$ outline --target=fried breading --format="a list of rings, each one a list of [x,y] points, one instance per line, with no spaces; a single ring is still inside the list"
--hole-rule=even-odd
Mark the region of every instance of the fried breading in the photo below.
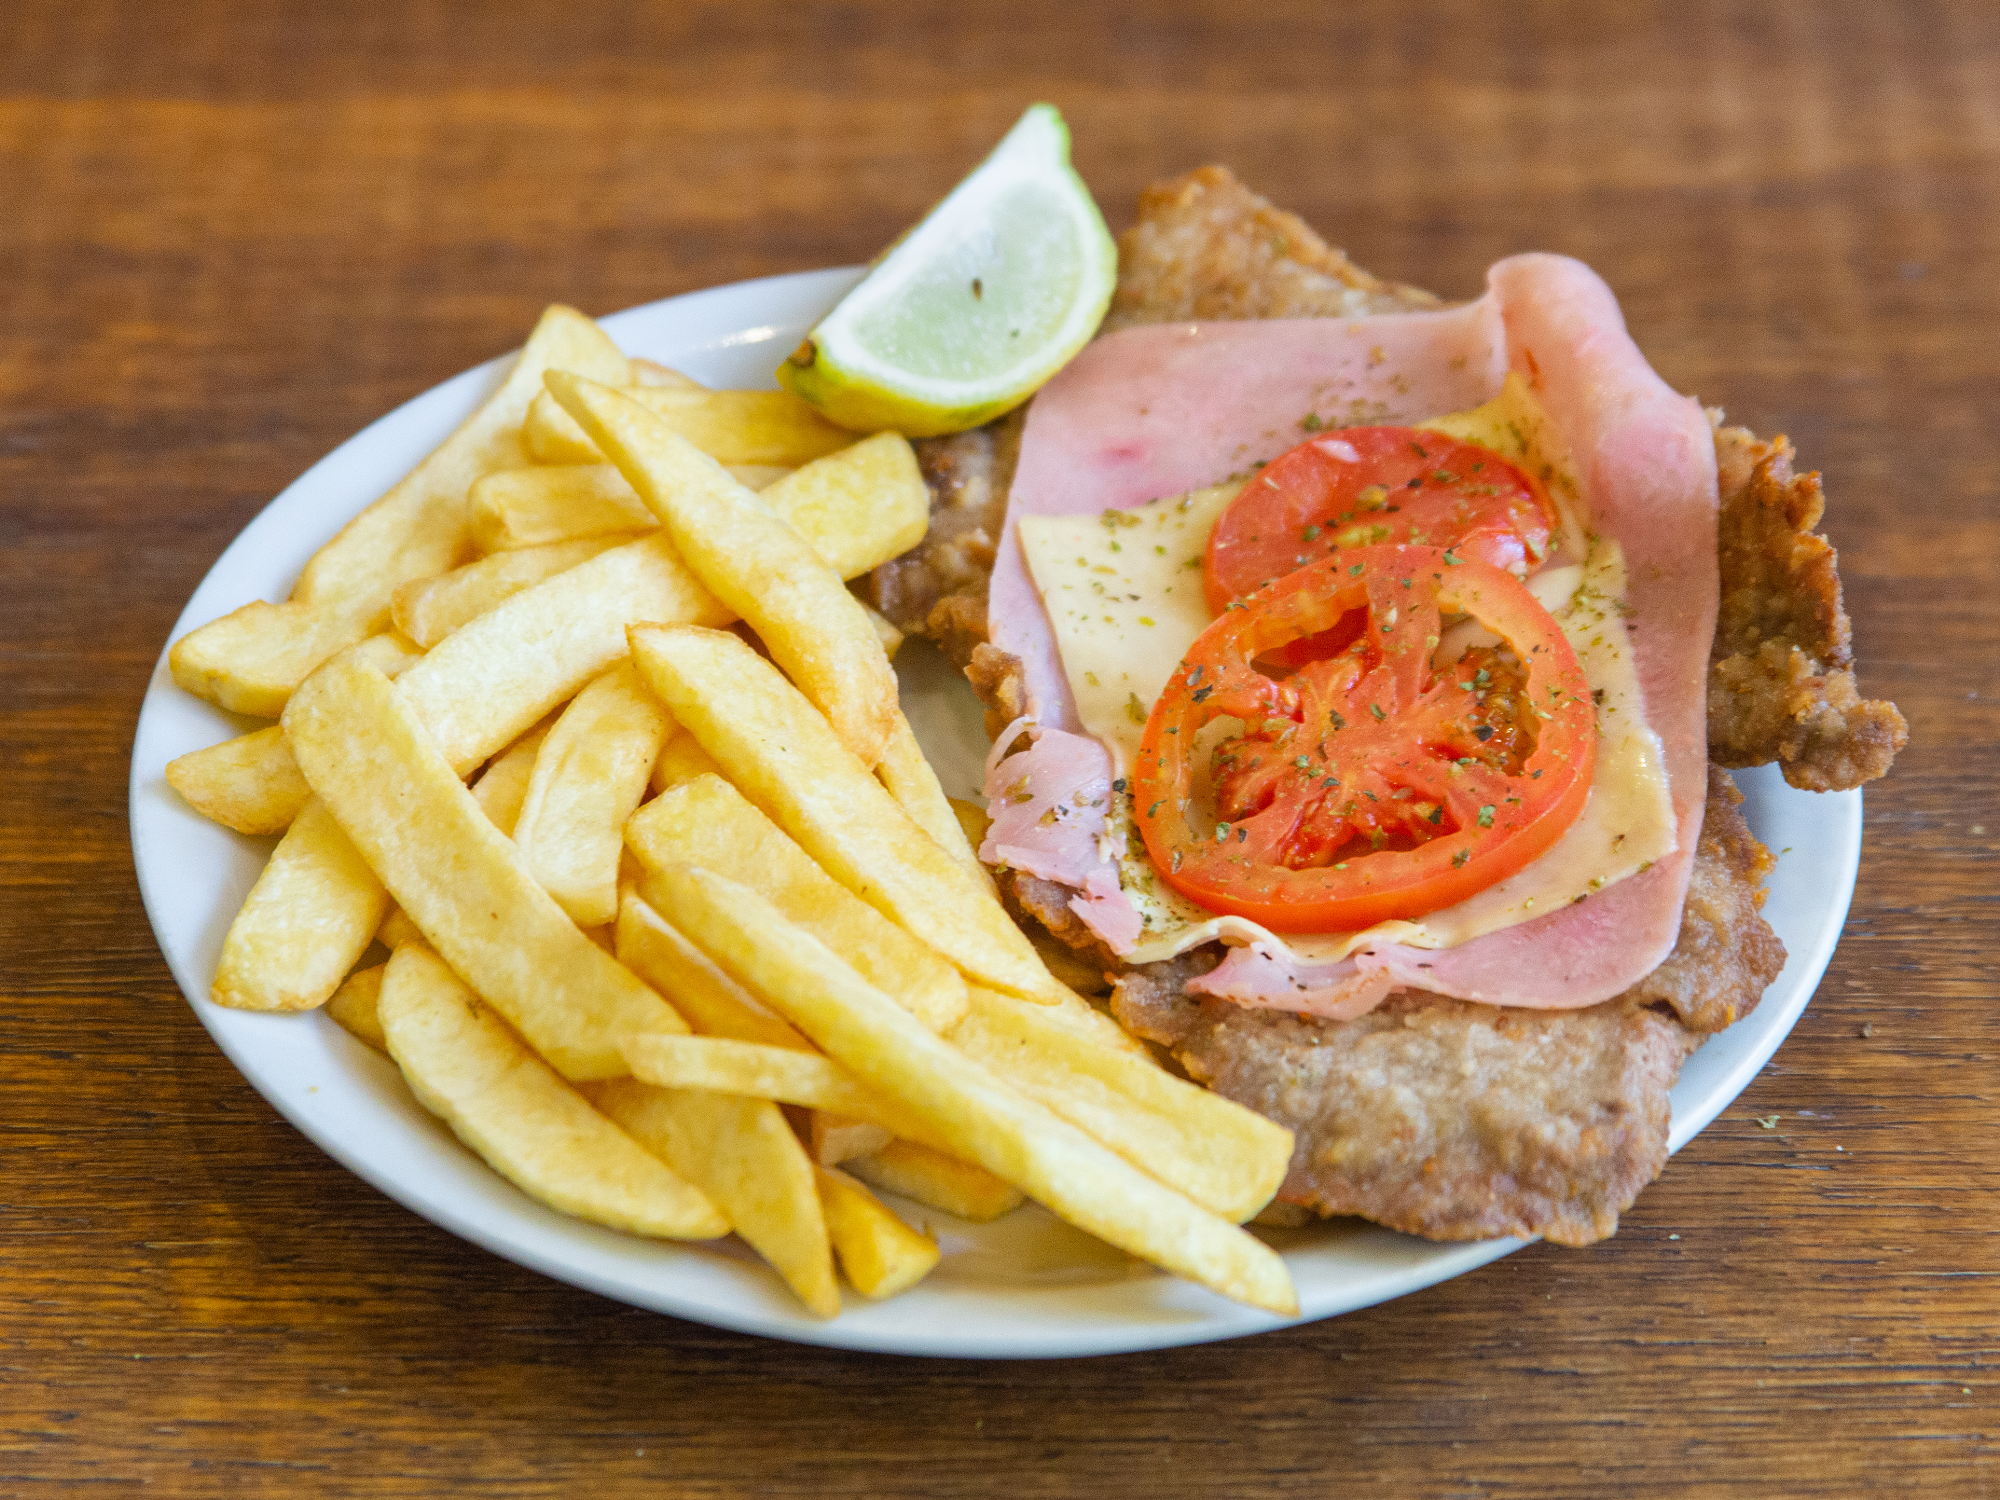
[[[1757,913],[1768,856],[1736,811],[1740,797],[1725,772],[1711,770],[1709,799],[1678,946],[1665,964],[1625,994],[1598,1006],[1564,1012],[1498,1008],[1405,991],[1356,1021],[1330,1022],[1187,995],[1184,984],[1219,961],[1213,946],[1127,973],[1112,992],[1111,1011],[1130,1031],[1165,1046],[1198,1081],[1295,1130],[1298,1145],[1280,1199],[1328,1214],[1350,1214],[1443,1241],[1538,1233],[1560,1244],[1584,1245],[1614,1233],[1618,1216],[1665,1164],[1671,1088],[1683,1062],[1705,1035],[1748,1013],[1784,963],[1784,947]]]
[[[1119,238],[1119,283],[1103,329],[1176,321],[1348,316],[1438,307],[1440,300],[1428,292],[1378,278],[1359,268],[1295,215],[1278,209],[1238,181],[1225,167],[1209,166],[1147,188],[1140,199],[1137,223]]]
[[[874,569],[863,591],[869,602],[903,632],[933,639],[960,670],[970,666],[974,649],[985,642],[987,591],[1018,451],[1024,413],[1016,412],[966,432],[915,442],[920,469],[931,494],[930,524],[923,541],[909,552]]]
[[[1817,531],[1825,503],[1818,473],[1794,474],[1794,452],[1784,436],[1763,443],[1744,428],[1721,428],[1716,432],[1720,501],[1718,548],[1722,591],[1707,694],[1710,755],[1719,764],[1737,769],[1777,761],[1790,785],[1815,791],[1850,789],[1883,774],[1908,739],[1907,723],[1892,703],[1860,698],[1852,668],[1850,635],[1833,548]]]
[[[1759,914],[1765,898],[1763,882],[1776,861],[1751,832],[1738,809],[1743,797],[1726,771],[1711,764],[1706,807],[1676,946],[1664,962],[1621,997],[1634,1004],[1668,1004],[1685,1027],[1701,1035],[1719,1031],[1748,1015],[1784,965],[1786,954],[1782,943]]]

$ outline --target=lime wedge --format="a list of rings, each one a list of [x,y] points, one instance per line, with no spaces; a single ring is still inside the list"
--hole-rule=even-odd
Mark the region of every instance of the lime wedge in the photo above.
[[[780,383],[842,426],[863,431],[893,429],[914,437],[956,432],[981,424],[1021,403],[1060,369],[1095,332],[1115,287],[1116,247],[1086,186],[1069,164],[1069,131],[1053,106],[1031,107],[983,163],[877,261],[867,276],[821,321],[776,373]]]

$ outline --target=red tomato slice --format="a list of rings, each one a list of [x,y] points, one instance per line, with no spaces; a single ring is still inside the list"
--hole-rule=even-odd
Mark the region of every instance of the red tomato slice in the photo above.
[[[1521,469],[1491,450],[1412,427],[1361,427],[1335,430],[1301,444],[1268,464],[1250,480],[1217,521],[1209,542],[1203,579],[1211,612],[1287,574],[1345,548],[1392,544],[1429,545],[1518,573],[1545,558],[1557,517],[1542,488]]]
[[[1596,721],[1590,687],[1562,630],[1521,582],[1500,568],[1434,548],[1384,546],[1352,550],[1302,569],[1227,608],[1190,647],[1149,717],[1133,774],[1134,809],[1149,855],[1171,885],[1207,910],[1249,917],[1279,932],[1338,932],[1441,910],[1514,873],[1547,849],[1575,821],[1587,798],[1594,768]],[[1292,642],[1325,630],[1351,611],[1365,611],[1365,631],[1339,655],[1274,679],[1255,664]],[[1467,613],[1504,642],[1503,648],[1471,651],[1441,674],[1432,665],[1443,613]],[[1218,718],[1236,721],[1210,752],[1196,740]]]

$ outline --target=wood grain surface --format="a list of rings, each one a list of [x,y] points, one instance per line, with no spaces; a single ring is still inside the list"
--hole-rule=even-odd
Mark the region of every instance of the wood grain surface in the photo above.
[[[2000,977],[2000,453],[2000,11],[1988,4],[1007,4],[251,4],[10,0],[0,24],[0,1494],[675,1496],[1205,1496],[2000,1495]],[[865,259],[923,210],[1037,97],[1066,110],[1080,166],[1117,226],[1150,178],[1220,160],[1383,274],[1469,296],[1490,259],[1528,247],[1572,252],[1602,271],[1664,377],[1762,431],[1786,431],[1826,478],[1865,690],[1900,702],[1914,739],[1891,777],[1869,790],[1861,877],[1847,934],[1815,1001],[1768,1071],[1642,1197],[1614,1242],[1583,1252],[1538,1246],[1442,1287],[1357,1315],[1225,1345],[1058,1364],[924,1362],[798,1349],[631,1310],[503,1264],[383,1199],[299,1137],[234,1073],[175,991],[138,902],[126,832],[127,755],[141,694],[180,605],[226,542],[292,477],[371,418],[514,343],[550,298],[600,312],[725,280]]]

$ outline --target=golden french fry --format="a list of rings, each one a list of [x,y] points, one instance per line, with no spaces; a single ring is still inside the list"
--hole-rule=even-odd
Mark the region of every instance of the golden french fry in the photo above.
[[[832,1248],[811,1165],[779,1107],[765,1100],[653,1088],[629,1078],[584,1086],[591,1100],[626,1132],[702,1190],[719,1207],[737,1233],[771,1264],[812,1312],[821,1317],[836,1316],[841,1305],[833,1274]]]
[[[500,832],[512,838],[527,795],[541,745],[555,721],[553,716],[543,720],[490,762],[471,784],[470,789],[475,800]]]
[[[722,466],[730,476],[746,488],[760,492],[798,471],[794,466],[786,464],[746,464],[726,463]]]
[[[1155,1181],[937,1036],[750,888],[707,872],[683,867],[654,875],[664,918],[695,938],[712,959],[760,999],[784,1015],[862,1083],[912,1112],[961,1155],[1019,1187],[1064,1219],[1118,1248],[1238,1300],[1276,1313],[1296,1314],[1297,1300],[1282,1258],[1248,1234]]]
[[[166,782],[196,811],[237,832],[252,835],[278,834],[288,828],[311,795],[284,743],[281,727],[273,725],[176,758],[165,767]]]
[[[398,695],[418,715],[449,762],[465,773],[517,737],[625,655],[624,629],[633,620],[698,616],[706,623],[725,621],[730,617],[688,570],[665,535],[658,534],[607,551],[511,598],[446,638],[398,683]]]
[[[585,936],[531,877],[512,842],[496,829],[426,733],[419,719],[379,672],[343,656],[321,668],[294,695],[284,718],[285,731],[316,800],[302,817],[323,806],[435,950],[555,1068],[573,1081],[618,1076],[626,1072],[616,1039],[631,1030],[683,1030],[679,1016],[639,979]]]
[[[669,789],[635,813],[625,827],[626,843],[648,872],[676,864],[700,865],[751,886],[853,966],[870,982],[890,994],[934,1030],[945,1031],[964,1015],[966,983],[952,965],[827,875],[819,865],[728,782],[714,776],[704,776]]]
[[[899,556],[922,540],[929,526],[930,494],[910,443],[896,433],[879,433],[805,465],[761,491],[760,498],[802,535],[814,537],[858,514],[869,515],[875,524],[891,530],[902,544],[891,556]]]
[[[773,658],[827,716],[842,741],[864,764],[875,764],[897,709],[897,679],[862,608],[809,542],[687,440],[625,394],[591,381],[551,371],[548,389],[580,423],[658,517],[684,559],[714,595],[754,628]]]
[[[857,1182],[838,1171],[821,1166],[816,1173],[827,1228],[843,1273],[855,1289],[871,1299],[884,1299],[910,1288],[938,1264],[941,1252],[934,1238],[913,1230]]]
[[[670,428],[720,463],[736,465],[801,465],[851,445],[855,435],[828,422],[810,406],[785,392],[627,386],[624,393],[662,419]],[[522,436],[534,457],[541,463],[587,463],[607,454],[597,436],[546,393],[529,404]]]
[[[422,934],[408,916],[392,902],[386,915],[376,933],[375,940],[391,951],[412,942],[423,943]]]
[[[875,772],[898,806],[923,830],[988,890],[992,889],[991,878],[968,841],[958,816],[899,708]]]
[[[169,651],[169,670],[178,686],[229,711],[259,717],[276,717],[299,682],[324,660],[369,636],[388,622],[388,599],[372,595],[350,603],[313,604],[295,599],[281,603],[253,601],[182,636]]]
[[[513,835],[528,870],[581,927],[612,923],[617,914],[619,861],[624,826],[644,795],[653,763],[672,726],[658,700],[644,687],[628,659],[585,687],[557,719],[540,747]]]
[[[378,1012],[379,997],[387,964],[379,964],[363,969],[357,969],[346,978],[326,1005],[327,1014],[344,1029],[366,1045],[386,1055],[388,1050]]]
[[[718,762],[734,784],[838,882],[959,966],[968,977],[1002,990],[1053,1003],[1065,996],[989,891],[909,818],[864,765],[847,750],[810,702],[742,641],[725,631],[636,625],[629,634],[638,669],[680,725]]]
[[[885,656],[892,661],[905,638],[904,633],[883,615],[863,601],[863,611],[877,637]]]
[[[1283,1180],[1293,1155],[1293,1133],[1248,1109],[1165,1071],[1147,1058],[1090,1040],[1052,1020],[1045,1009],[974,987],[967,1015],[949,1034],[951,1041],[1028,1097],[1037,1100],[1145,1172],[1218,1215],[1240,1223],[1249,1220],[1269,1202]]]
[[[691,735],[676,733],[669,737],[656,760],[649,783],[649,791],[656,796],[668,789],[706,774],[720,775],[720,769]]]
[[[947,800],[959,824],[965,840],[975,851],[983,842],[991,821],[986,811],[975,804],[961,799],[948,797]]]
[[[487,553],[595,536],[649,530],[658,522],[612,464],[599,462],[593,464],[538,466],[495,471],[474,482],[468,496],[469,525],[475,544]]]
[[[525,590],[634,538],[629,530],[624,534],[595,536],[500,552],[434,577],[411,581],[398,587],[392,600],[392,616],[398,628],[422,647],[430,648],[469,622]]]
[[[533,1054],[483,1006],[438,956],[419,945],[403,946],[389,962],[379,996],[378,1013],[389,1050],[420,1102],[449,1125],[462,1141],[523,1191],[560,1212],[625,1231],[659,1238],[708,1239],[728,1233],[729,1223],[708,1198],[615,1125]]]
[[[617,960],[671,998],[677,1010],[700,1034],[817,1055],[805,1037],[754,999],[696,946],[629,889],[623,895],[614,939]]]
[[[390,491],[362,512],[312,558],[286,604],[255,603],[185,635],[169,652],[170,671],[182,688],[238,712],[275,717],[293,688],[321,662],[381,628],[397,584],[451,570],[469,549],[463,499],[472,481],[490,469],[525,461],[519,428],[546,369],[563,367],[616,382],[629,379],[630,364],[593,322],[571,309],[554,305],[544,314],[508,376],[482,407]]]
[[[895,1140],[875,1152],[843,1162],[843,1169],[881,1191],[891,1192],[971,1222],[989,1222],[1019,1207],[1025,1196],[1020,1191],[984,1169],[913,1141]]]
[[[623,1038],[623,1052],[633,1077],[660,1087],[729,1093],[844,1114],[886,1126],[907,1124],[904,1114],[856,1082],[844,1069],[819,1053],[716,1036],[690,1036],[667,1033],[636,1033]]]
[[[810,1155],[817,1164],[827,1167],[837,1166],[846,1161],[881,1149],[894,1139],[894,1133],[888,1128],[870,1121],[822,1110],[811,1112],[808,1136]]]
[[[214,1003],[239,1010],[292,1011],[315,1008],[328,1000],[372,940],[386,913],[389,897],[328,810],[316,800],[308,803],[279,843],[226,934],[211,992]]]

